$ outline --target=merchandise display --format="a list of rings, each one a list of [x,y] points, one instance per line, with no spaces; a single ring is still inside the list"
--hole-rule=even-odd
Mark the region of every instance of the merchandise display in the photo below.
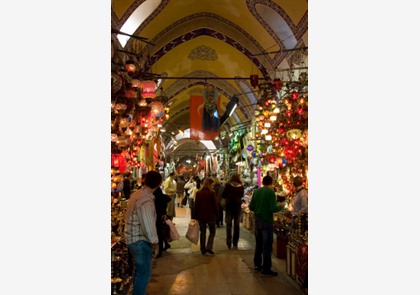
[[[112,294],[128,294],[132,284],[132,279],[133,267],[132,258],[129,252],[126,244],[124,240],[124,236],[123,232],[124,228],[124,216],[127,203],[126,199],[119,200],[114,198],[112,201],[111,212],[111,274]]]

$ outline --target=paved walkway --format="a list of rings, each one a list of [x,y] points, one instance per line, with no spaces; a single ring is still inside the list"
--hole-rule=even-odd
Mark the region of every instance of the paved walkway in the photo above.
[[[250,231],[241,227],[240,238],[237,250],[228,250],[225,241],[225,226],[216,229],[216,236],[214,242],[214,256],[202,256],[198,245],[191,244],[185,237],[190,217],[189,208],[177,208],[177,216],[173,220],[180,235],[180,240],[171,242],[171,248],[160,258],[153,260],[153,270],[148,292],[149,295],[177,294],[190,295],[239,295],[243,294],[256,295],[304,295],[308,293],[306,289],[299,287],[295,281],[287,275],[286,270],[285,260],[273,257],[273,270],[280,274],[276,277],[266,277],[253,271],[253,256],[255,239]]]

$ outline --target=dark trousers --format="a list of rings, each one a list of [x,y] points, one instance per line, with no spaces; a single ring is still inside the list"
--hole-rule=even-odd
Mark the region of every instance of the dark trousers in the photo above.
[[[202,254],[206,254],[206,250],[211,250],[213,249],[213,245],[216,232],[216,229],[215,222],[207,222],[199,221],[200,233],[200,249]],[[206,244],[206,234],[207,224],[209,228],[209,236]]]
[[[273,229],[273,224],[266,221],[258,216],[255,216],[255,231],[256,245],[254,255],[254,266],[262,266],[262,270],[267,271],[271,270],[272,264],[271,255],[272,257],[272,247],[274,230]]]
[[[156,222],[156,226],[158,237],[158,246],[159,244],[158,254],[162,254],[164,246],[165,243],[165,246],[169,245],[168,241],[166,237],[165,228],[164,222],[160,220]]]
[[[240,221],[242,213],[241,209],[237,212],[233,212],[229,210],[226,210],[225,214],[226,230],[226,243],[229,247],[232,243],[234,247],[237,247],[239,239],[240,225]],[[233,239],[232,236],[232,222],[233,224]]]
[[[191,219],[193,215],[194,217],[194,199],[192,198],[188,198],[189,207],[191,211]]]
[[[216,221],[216,225],[219,226],[223,225],[223,214],[224,216],[223,211],[224,211],[222,207],[219,204],[219,211],[218,216]]]

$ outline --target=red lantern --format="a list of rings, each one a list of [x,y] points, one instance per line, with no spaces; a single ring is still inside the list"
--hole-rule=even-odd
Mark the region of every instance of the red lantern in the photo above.
[[[280,90],[283,86],[283,81],[281,79],[277,78],[275,80],[274,78],[273,85],[274,83],[274,87],[276,90]]]
[[[155,82],[151,80],[149,80],[141,82],[142,93],[142,97],[145,98],[150,98],[152,99],[156,97],[155,88],[156,90],[156,84]]]
[[[258,86],[258,75],[254,74],[253,74],[251,75],[250,76],[250,83],[254,88]]]

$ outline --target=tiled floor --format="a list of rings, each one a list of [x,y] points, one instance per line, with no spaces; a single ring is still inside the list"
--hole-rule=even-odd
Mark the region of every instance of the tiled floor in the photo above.
[[[177,294],[190,295],[238,295],[242,294],[257,295],[272,295],[276,294],[289,295],[303,295],[308,293],[306,289],[300,288],[294,280],[289,277],[285,271],[286,267],[284,260],[273,257],[273,270],[279,272],[278,277],[264,277],[260,274],[253,271],[254,236],[245,228],[241,228],[238,250],[228,250],[225,241],[225,226],[216,229],[216,234],[213,251],[216,252],[214,256],[202,256],[198,245],[193,244],[185,238],[185,235],[190,217],[188,208],[177,208],[177,216],[173,220],[180,235],[180,240],[171,242],[171,247],[161,258],[153,260],[153,269],[148,291],[149,295]]]

